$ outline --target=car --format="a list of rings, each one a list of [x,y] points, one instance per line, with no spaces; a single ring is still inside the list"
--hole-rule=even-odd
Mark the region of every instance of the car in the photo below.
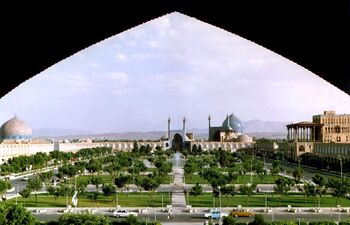
[[[118,209],[114,211],[113,214],[116,217],[129,217],[131,215],[137,217],[138,213],[134,212],[131,212],[127,210],[123,209]]]
[[[27,177],[22,177],[22,181],[28,181],[29,178]]]
[[[240,210],[235,210],[231,211],[230,215],[236,217],[250,217],[255,216],[255,213],[251,212],[248,211],[243,209],[238,209]]]
[[[208,212],[210,213],[205,213],[204,216],[205,218],[214,219],[219,219],[225,217],[229,216],[228,215],[227,213],[223,212],[222,213],[220,209],[212,209]]]

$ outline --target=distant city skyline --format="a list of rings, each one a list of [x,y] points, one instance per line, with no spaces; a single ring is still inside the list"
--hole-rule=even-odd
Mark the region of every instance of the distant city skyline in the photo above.
[[[96,133],[138,131],[157,131],[166,130],[168,116],[172,117],[172,129],[181,129],[183,116],[187,116],[188,128],[207,128],[207,117],[211,114],[213,126],[221,125],[227,114],[233,113],[243,121],[258,119],[266,121],[312,121],[312,115],[319,114],[326,110],[335,110],[337,114],[350,113],[350,96],[311,72],[289,60],[257,44],[221,29],[179,13],[171,13],[138,26],[104,40],[81,51],[56,64],[25,82],[0,99],[0,124],[16,115],[27,122],[33,129],[47,128],[74,129]]]

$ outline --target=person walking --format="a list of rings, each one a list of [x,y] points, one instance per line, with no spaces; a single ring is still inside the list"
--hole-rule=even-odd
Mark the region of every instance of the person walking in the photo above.
[[[169,219],[173,219],[173,216],[172,209],[169,209],[168,213],[168,217]]]

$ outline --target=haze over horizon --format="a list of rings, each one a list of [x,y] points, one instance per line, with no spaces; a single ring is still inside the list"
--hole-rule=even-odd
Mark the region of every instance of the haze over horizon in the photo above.
[[[213,126],[220,126],[228,113],[233,113],[243,121],[258,119],[266,121],[311,121],[312,115],[321,114],[325,110],[334,110],[339,114],[350,113],[350,96],[306,69],[261,46],[221,29],[179,13],[171,13],[148,22],[106,39],[79,52],[58,63],[23,83],[0,99],[0,123],[5,122],[16,114],[34,129],[47,128],[55,128],[94,131],[95,133],[166,130],[168,116],[172,117],[172,129],[181,129],[182,119],[186,115],[188,128],[207,128],[207,116],[211,114]]]

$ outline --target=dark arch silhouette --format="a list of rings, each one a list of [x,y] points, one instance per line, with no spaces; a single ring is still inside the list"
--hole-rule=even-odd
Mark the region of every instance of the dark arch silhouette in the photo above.
[[[172,143],[172,148],[177,151],[181,151],[184,146],[183,145],[183,139],[181,135],[177,133],[176,133],[173,138]]]
[[[234,33],[263,46],[301,65],[350,94],[350,48],[348,31],[350,26],[350,1],[311,1],[296,0],[274,1],[231,1],[201,2],[201,4],[183,0],[164,0],[160,1],[124,1],[101,1],[101,3],[85,1],[30,1],[16,2],[3,8],[9,14],[3,14],[1,52],[3,57],[2,68],[2,75],[8,77],[0,82],[1,91],[0,96],[4,95],[21,83],[67,57],[97,42],[162,15],[176,11],[196,18]]]

